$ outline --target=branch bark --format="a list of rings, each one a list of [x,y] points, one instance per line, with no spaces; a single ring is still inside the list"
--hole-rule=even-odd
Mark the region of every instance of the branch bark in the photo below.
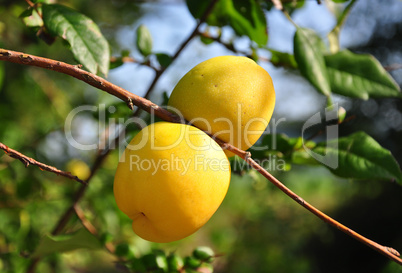
[[[130,92],[98,76],[81,69],[81,66],[72,65],[62,62],[14,51],[2,49],[0,47],[0,60],[2,60],[14,63],[39,67],[65,74],[74,77],[98,89],[100,89],[126,102],[130,109],[134,110],[134,105],[148,112],[152,109],[159,110],[160,107],[152,102]],[[176,116],[167,111],[155,111],[155,114],[162,119],[174,122],[180,122]]]
[[[27,167],[31,164],[32,165],[38,166],[41,170],[51,172],[68,178],[72,180],[74,180],[84,185],[88,184],[87,183],[83,181],[76,176],[75,176],[68,172],[62,171],[52,166],[47,165],[43,163],[39,162],[34,159],[27,156],[13,149],[12,149],[0,142],[0,149],[4,151],[7,155],[20,161]]]

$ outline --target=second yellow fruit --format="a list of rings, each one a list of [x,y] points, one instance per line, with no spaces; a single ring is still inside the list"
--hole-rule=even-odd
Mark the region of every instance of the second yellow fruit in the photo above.
[[[271,77],[264,69],[255,62],[247,57],[233,56],[221,56],[210,59],[199,64],[189,71],[178,83],[174,89],[169,100],[169,106],[178,109],[185,118],[196,126],[237,147],[245,150],[252,146],[259,138],[266,128],[272,116],[275,104],[275,93]],[[226,152],[227,156],[233,156],[231,152]]]

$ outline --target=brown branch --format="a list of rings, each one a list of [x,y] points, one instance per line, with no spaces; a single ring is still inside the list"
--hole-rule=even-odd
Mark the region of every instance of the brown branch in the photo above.
[[[85,217],[84,212],[78,204],[75,204],[74,207],[74,211],[78,218],[81,222],[84,227],[93,235],[97,237],[99,236],[99,233],[93,224]],[[105,245],[105,247],[112,255],[115,251],[115,249],[114,245],[109,242],[106,242]]]
[[[58,169],[52,166],[47,165],[43,163],[39,162],[34,159],[27,156],[13,149],[12,149],[0,142],[0,149],[4,151],[7,155],[20,161],[27,167],[31,164],[32,165],[38,166],[42,171],[46,171],[54,173],[68,178],[76,181],[84,185],[84,187],[87,183],[83,181],[76,176],[73,175],[69,172],[65,172]]]
[[[98,76],[81,69],[80,66],[71,65],[66,63],[36,56],[14,51],[2,49],[0,47],[0,60],[21,64],[40,67],[51,70],[71,76],[85,82],[90,85],[98,89],[100,89],[126,102],[132,111],[134,105],[144,110],[149,112],[153,109],[156,110],[160,108],[159,106],[118,86],[113,84]],[[157,111],[156,113],[161,119],[170,120],[174,122],[180,122],[177,117],[166,111]]]
[[[223,148],[229,150],[242,158],[251,166],[259,172],[278,188],[302,206],[317,216],[325,222],[331,225],[361,242],[369,246],[402,266],[402,259],[399,258],[399,253],[394,249],[384,246],[364,237],[333,219],[303,200],[303,199],[289,189],[253,160],[250,153],[241,150],[229,144],[217,139],[218,144]],[[86,77],[75,77],[81,79],[94,79],[99,82],[98,86],[107,87],[106,89],[99,88],[128,102],[134,96],[136,105],[145,110],[167,121],[174,122],[183,122],[183,120],[165,109],[160,107],[146,99],[136,96],[121,88],[114,85],[99,77],[79,69],[80,76],[83,72]],[[51,62],[58,63],[60,62],[34,56],[4,50],[0,50],[0,59],[14,62],[16,58],[20,60],[29,59],[30,61],[21,63],[48,68],[45,64]],[[74,212],[74,206],[82,197],[85,191],[86,187],[81,187],[76,196],[75,195],[74,205],[67,210],[65,214],[61,217],[59,222],[52,234],[58,234],[64,227]],[[63,69],[55,71],[65,73],[69,75],[76,75],[77,68],[74,66],[63,64]],[[98,169],[104,157],[99,157],[99,163],[94,166]],[[93,80],[83,80],[94,86]],[[33,260],[33,264],[38,263]],[[141,105],[143,102],[145,106]],[[18,57],[22,55],[24,57]],[[69,69],[73,71],[72,73]]]
[[[26,3],[32,8],[36,7],[35,6],[35,5],[32,1],[28,0],[25,0]]]
[[[250,153],[239,149],[229,144],[217,139],[216,140],[221,147],[230,151],[241,157],[251,166],[259,172],[272,183],[295,201],[327,223],[376,250],[390,259],[402,265],[402,259],[400,259],[397,251],[391,248],[379,244],[371,240],[366,238],[331,218],[305,201],[300,197],[289,189],[253,160]],[[102,83],[98,86],[107,86],[107,92],[120,98],[128,102],[134,95],[135,97],[135,103],[141,108],[167,121],[174,122],[183,122],[183,120],[165,109],[160,107],[146,99],[136,96],[123,89],[114,85],[99,77],[84,71],[80,70],[79,73],[84,73],[85,77],[75,77],[80,79],[93,79]],[[5,50],[0,50],[0,59],[11,61],[15,60],[15,58],[20,59],[19,55],[23,55],[22,59],[29,59],[33,61],[21,63],[48,68],[45,64],[52,62],[59,63],[59,62],[20,53],[16,53]],[[73,207],[72,205],[61,218],[58,224],[52,234],[58,234],[64,227],[74,212],[74,206],[81,198],[85,191],[86,187],[81,187],[75,198]],[[64,64],[61,71],[55,70],[61,72],[66,71],[68,75],[75,75],[77,67]],[[104,157],[99,157],[99,162],[94,165],[98,169]],[[96,87],[91,80],[88,83]],[[69,69],[74,70],[73,74]],[[145,106],[140,105],[144,102]]]
[[[402,69],[402,64],[395,63],[387,66],[384,66],[384,69],[387,71],[392,71]]]
[[[271,0],[271,1],[275,7],[275,8],[279,10],[283,10],[283,6],[281,1],[279,0]]]
[[[115,62],[120,61],[124,63],[137,63],[142,64],[136,60],[132,57],[127,56],[120,58],[112,56],[111,58],[110,56],[110,62],[114,63]]]
[[[399,252],[394,249],[389,247],[383,246],[365,237],[354,231],[325,214],[304,200],[295,193],[288,188],[251,158],[251,153],[246,155],[240,155],[246,162],[260,173],[279,189],[309,211],[325,222],[336,228],[357,240],[363,243],[387,257],[401,265],[402,265],[402,259],[399,258],[400,255]]]

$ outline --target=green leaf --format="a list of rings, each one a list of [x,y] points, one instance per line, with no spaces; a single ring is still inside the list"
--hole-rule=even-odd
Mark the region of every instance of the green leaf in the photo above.
[[[339,39],[340,27],[336,26],[327,34],[330,50],[331,53],[335,53],[339,51],[340,47]]]
[[[124,63],[122,57],[117,57],[112,61],[110,62],[109,69],[111,70],[119,67],[123,65]]]
[[[152,53],[152,38],[151,34],[148,29],[145,25],[141,25],[137,28],[136,35],[136,45],[141,54],[146,57]]]
[[[202,36],[200,36],[200,38],[201,42],[205,44],[206,45],[212,44],[214,41],[214,40],[208,37]]]
[[[297,63],[293,55],[291,54],[269,49],[272,55],[271,56],[271,60],[270,60],[273,65],[279,67],[293,68],[297,68]]]
[[[330,51],[331,53],[335,53],[339,51],[340,47],[339,38],[340,31],[346,20],[346,19],[350,13],[351,10],[356,1],[357,0],[352,0],[337,17],[337,23],[334,27],[328,34],[328,39]],[[343,1],[345,0],[340,0],[336,1],[334,0],[332,1],[337,2],[339,3],[349,1],[349,0]]]
[[[257,1],[253,0],[252,1],[246,0],[235,0],[231,1],[227,1],[226,11],[228,12],[230,26],[233,28],[238,35],[244,35],[248,36],[251,40],[255,42],[260,46],[265,46],[268,40],[267,25],[265,15]]]
[[[338,3],[344,3],[350,1],[348,0],[332,0],[333,2]]]
[[[162,269],[162,272],[166,272],[168,269],[168,262],[166,256],[162,253],[150,253],[152,254],[148,254],[141,257],[141,260],[144,265],[148,270],[153,269]]]
[[[31,9],[27,9],[20,15],[20,19],[21,17],[24,23],[27,27],[39,27],[43,26],[43,21],[39,14],[38,14],[36,10]]]
[[[32,255],[32,257],[39,257],[48,255],[54,253],[60,253],[74,250],[82,248],[94,249],[98,249],[102,247],[99,241],[90,233],[85,229],[81,229],[73,234],[63,235],[59,235],[55,236],[51,235],[47,235],[42,238],[38,246],[35,251]]]
[[[325,47],[322,41],[319,37],[313,30],[309,29],[302,28],[298,28],[295,34],[294,39],[294,56],[295,58],[301,73],[315,88],[326,96],[330,96],[331,92],[330,86],[327,73],[323,54],[322,52]]]
[[[194,257],[197,259],[205,261],[208,261],[215,256],[214,251],[209,247],[204,246],[200,246],[195,249],[194,250],[192,254],[193,254],[193,258]]]
[[[319,162],[316,160],[308,153],[304,150],[296,150],[298,151],[294,151],[291,155],[291,161],[293,164],[304,165],[319,165]]]
[[[179,272],[179,270],[183,268],[184,264],[184,262],[182,258],[176,254],[172,253],[174,254],[169,255],[167,258],[169,272]]]
[[[101,33],[98,27],[91,19],[80,13],[62,5],[50,5],[44,4],[42,7],[44,24],[51,35],[60,37],[65,40],[70,44],[72,52],[77,61],[84,65],[91,73],[97,73],[98,70],[106,76],[108,72],[110,55],[108,43]]]
[[[332,92],[340,94],[349,97],[359,98],[366,100],[372,97],[401,97],[400,89],[398,85],[389,74],[373,56],[366,54],[356,54],[346,50],[334,54],[325,56],[325,60],[330,81]]]
[[[19,16],[19,18],[23,18],[31,16],[33,12],[33,8],[31,7],[29,7],[29,8],[23,11]]]
[[[238,35],[246,35],[260,46],[265,46],[268,40],[267,25],[265,15],[258,1],[254,0],[220,0],[215,5],[213,10],[206,20],[209,25],[218,26],[230,25],[236,33]],[[196,18],[200,18],[205,12],[211,1],[186,0],[187,5],[192,15]]]
[[[172,57],[170,55],[163,53],[156,53],[155,55],[158,61],[161,66],[161,67],[166,68],[170,65],[172,61]]]
[[[362,179],[378,179],[395,180],[401,184],[402,184],[402,174],[399,165],[389,150],[385,149],[372,138],[364,132],[358,132],[348,136],[327,142],[319,143],[316,147],[312,149],[313,152],[327,156],[333,156],[338,158],[338,167],[334,169],[329,168],[329,170],[340,177]],[[338,148],[334,145],[337,140]]]
[[[300,0],[296,1],[283,1],[283,6],[286,11],[290,14],[291,14],[295,11],[301,8],[305,5],[305,0]]]

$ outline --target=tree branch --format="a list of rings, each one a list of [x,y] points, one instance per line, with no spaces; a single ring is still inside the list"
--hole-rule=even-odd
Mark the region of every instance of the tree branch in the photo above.
[[[78,218],[81,222],[84,227],[93,235],[97,237],[99,236],[99,233],[93,224],[85,217],[84,212],[78,204],[75,204],[74,209],[74,211]],[[106,242],[105,245],[106,250],[112,254],[114,254],[115,250],[115,249],[114,245],[109,242]]]
[[[239,156],[287,195],[325,222],[372,248],[392,260],[402,265],[402,259],[399,258],[399,253],[393,249],[379,244],[361,235],[338,222],[325,214],[305,201],[295,193],[289,189],[252,159],[250,153],[239,149],[228,143],[215,139],[222,148],[230,151]],[[121,88],[116,86],[101,78],[79,69],[79,75],[83,74],[88,76],[82,77],[76,77],[96,87],[91,80],[87,81],[87,79],[95,79],[99,86],[106,87],[105,89],[99,88],[125,101],[129,101],[131,98],[135,98],[135,105],[169,122],[179,122],[183,123],[183,119],[162,108],[146,99],[136,96]],[[38,57],[21,53],[17,53],[6,50],[0,50],[0,60],[4,60],[47,68],[49,69],[46,65],[50,63],[61,63],[56,61]],[[86,187],[81,187],[75,198],[74,204],[63,216],[53,232],[54,235],[60,232],[74,212],[74,206],[83,195]],[[70,65],[64,64],[56,66],[62,68],[56,71],[70,75],[77,75],[77,67]],[[26,59],[32,60],[27,62],[20,61]],[[103,162],[102,156],[98,162]],[[95,164],[97,169],[100,165],[100,164]]]
[[[12,149],[0,142],[0,149],[4,151],[7,155],[20,161],[27,167],[31,164],[31,165],[35,165],[39,167],[42,171],[46,171],[54,173],[68,178],[76,181],[84,185],[84,186],[87,184],[76,176],[72,175],[71,173],[62,171],[56,168],[37,161],[13,149]]]
[[[126,102],[132,111],[134,105],[144,110],[149,112],[153,109],[156,110],[160,108],[159,106],[116,85],[98,76],[81,69],[80,66],[71,65],[66,63],[36,56],[14,51],[2,49],[0,47],[0,60],[21,64],[39,67],[65,74],[73,77],[85,82],[90,85],[98,89],[100,89]],[[173,122],[180,122],[179,120],[173,121],[173,120],[178,118],[167,111],[157,111],[156,114],[162,119],[167,119]]]
[[[383,246],[365,237],[354,231],[337,221],[333,219],[316,208],[304,200],[295,193],[288,188],[251,158],[251,154],[247,154],[245,157],[241,156],[246,162],[260,173],[279,189],[309,211],[325,222],[350,236],[359,241],[363,243],[394,261],[401,265],[402,265],[402,259],[399,258],[400,255],[398,251],[394,249],[389,247]]]

